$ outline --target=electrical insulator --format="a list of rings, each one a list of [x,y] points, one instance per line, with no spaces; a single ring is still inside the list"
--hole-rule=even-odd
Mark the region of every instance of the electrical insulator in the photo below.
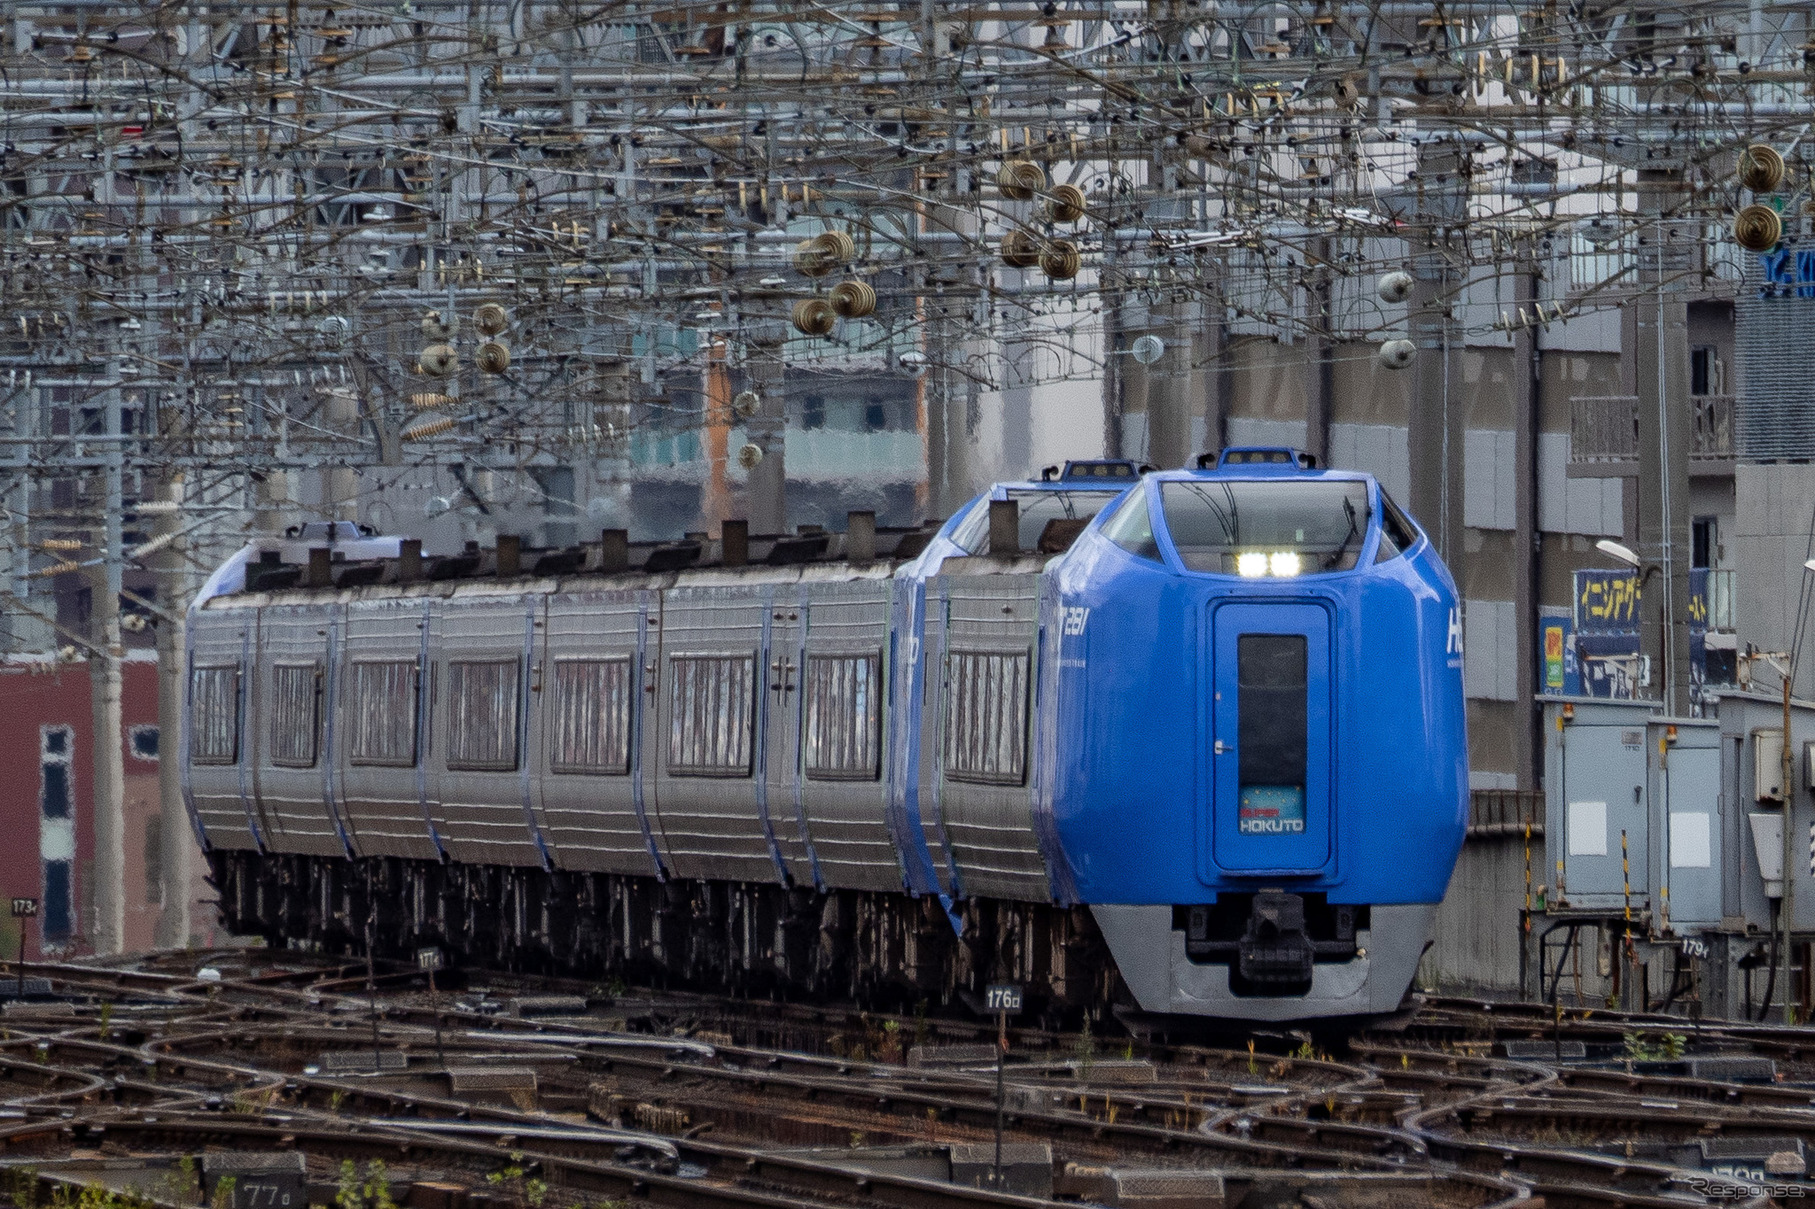
[[[1040,248],[1037,240],[1027,232],[1017,229],[1008,231],[1002,238],[999,251],[1002,261],[1010,267],[1025,268],[1034,266],[1040,259]]]
[[[1050,202],[1051,212],[1051,221],[1058,224],[1068,224],[1077,222],[1085,216],[1087,208],[1087,199],[1082,189],[1073,184],[1059,184],[1052,190]]]
[[[458,368],[458,355],[452,344],[438,343],[426,347],[420,352],[418,362],[421,372],[434,376],[446,376],[452,374]]]
[[[1769,251],[1776,246],[1782,237],[1782,220],[1774,208],[1762,204],[1752,204],[1741,209],[1735,217],[1732,230],[1735,241],[1746,250],[1757,253]]]
[[[864,281],[849,280],[841,283],[830,293],[830,303],[836,314],[846,318],[862,318],[874,313],[877,299],[874,289]]]
[[[855,240],[845,231],[828,231],[798,244],[794,256],[795,268],[804,275],[812,277],[822,276],[851,261],[855,255]]]
[[[1772,147],[1762,144],[1748,146],[1739,156],[1738,171],[1739,181],[1743,187],[1755,193],[1767,193],[1776,190],[1783,181],[1785,174],[1785,163],[1781,155]]]
[[[456,427],[458,422],[454,418],[443,416],[420,422],[402,431],[401,438],[405,440],[417,440],[424,439],[448,432]]]
[[[792,309],[792,322],[797,330],[808,336],[821,337],[830,334],[835,326],[837,315],[830,303],[820,297],[799,300]]]
[[[495,340],[486,342],[479,347],[476,354],[476,363],[481,371],[488,374],[503,374],[509,367],[511,362],[510,349],[504,344]]]
[[[1384,367],[1395,370],[1403,370],[1411,365],[1416,355],[1416,346],[1410,339],[1395,339],[1384,342],[1378,353],[1378,359]]]
[[[474,314],[475,325],[482,334],[493,336],[505,331],[509,324],[508,315],[504,307],[496,303],[486,303],[478,307]]]
[[[997,185],[1005,197],[1015,200],[1028,200],[1045,187],[1047,178],[1042,168],[1037,164],[1027,160],[1017,160],[1004,163],[997,173]]]

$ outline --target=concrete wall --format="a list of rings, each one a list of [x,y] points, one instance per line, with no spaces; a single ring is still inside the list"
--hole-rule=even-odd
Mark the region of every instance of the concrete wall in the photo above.
[[[1415,985],[1427,991],[1479,994],[1508,998],[1518,997],[1520,913],[1524,903],[1526,844],[1520,836],[1471,837],[1465,844],[1447,895],[1437,914],[1433,941],[1420,966]],[[1540,835],[1532,840],[1533,882],[1542,882],[1543,841]]]
[[[1814,588],[1802,565],[1811,555],[1811,527],[1815,525],[1815,466],[1797,463],[1740,465],[1736,468],[1734,532],[1727,548],[1735,569],[1735,622],[1741,640],[1769,651],[1787,650],[1793,643],[1798,601],[1806,581]],[[1815,695],[1815,660],[1804,659],[1797,670],[1796,693],[1803,698]]]

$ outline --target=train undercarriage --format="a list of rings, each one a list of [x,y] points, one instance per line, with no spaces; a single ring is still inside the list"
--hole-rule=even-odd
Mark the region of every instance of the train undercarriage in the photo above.
[[[980,1004],[986,983],[1009,980],[1025,985],[1029,1010],[1051,1025],[1074,1025],[1132,1003],[1088,908],[982,899],[966,900],[949,915],[938,898],[840,890],[827,892],[748,883],[698,881],[382,858],[338,859],[217,849],[208,856],[225,926],[240,934],[263,936],[270,945],[409,960],[418,948],[439,947],[450,965],[755,995],[778,994],[845,1001],[881,1011]]]

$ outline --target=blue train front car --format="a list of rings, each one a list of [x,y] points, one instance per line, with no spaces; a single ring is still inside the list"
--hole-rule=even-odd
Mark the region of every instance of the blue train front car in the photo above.
[[[1309,469],[1309,459],[1291,450],[1226,450],[1213,468],[1152,473],[1101,514],[1054,568],[1062,609],[1055,689],[1044,705],[1056,714],[1054,819],[1079,900],[1089,904],[1128,989],[1148,1012],[1275,1020],[1386,1012],[1398,1008],[1424,949],[1465,833],[1467,776],[1460,609],[1453,581],[1427,538],[1367,474]]]

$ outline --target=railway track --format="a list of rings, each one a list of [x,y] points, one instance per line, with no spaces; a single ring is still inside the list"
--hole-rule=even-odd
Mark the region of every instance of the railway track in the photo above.
[[[456,991],[431,995],[410,970],[301,955],[242,951],[157,956],[131,966],[34,965],[50,995],[6,1004],[0,1023],[0,1164],[38,1179],[105,1188],[165,1208],[247,1209],[204,1179],[180,1188],[167,1175],[248,1154],[289,1155],[292,1203],[359,1209],[588,1209],[603,1205],[879,1206],[1100,1204],[1119,1207],[1393,1205],[1395,1209],[1510,1206],[1541,1196],[1547,1206],[1679,1206],[1715,1200],[1720,1186],[1815,1195],[1804,1146],[1815,1143],[1815,1083],[1800,1083],[1799,1055],[1815,1051],[1815,1030],[1706,1026],[1660,1056],[1653,1038],[1681,1034],[1682,1021],[1521,1008],[1438,1001],[1331,1056],[1285,1034],[1261,1035],[1243,1048],[1015,1029],[1003,1079],[1004,1181],[992,1180],[998,1102],[991,1024],[658,991],[604,990],[516,976],[470,974]]]

